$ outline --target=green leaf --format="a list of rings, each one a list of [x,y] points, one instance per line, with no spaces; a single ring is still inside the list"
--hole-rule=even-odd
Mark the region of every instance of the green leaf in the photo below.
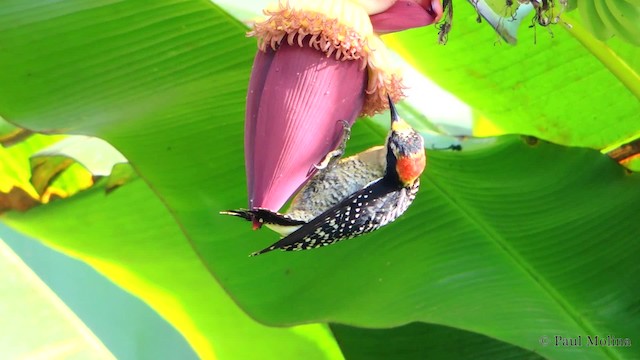
[[[58,157],[67,158],[79,163],[83,166],[94,176],[109,176],[115,164],[127,162],[126,158],[105,141],[97,138],[82,136],[69,136],[33,154],[31,158],[40,164],[50,159]]]
[[[331,328],[346,358],[350,360],[385,359],[397,359],[410,360],[435,359],[464,360],[468,359],[483,360],[501,359],[526,360],[543,359],[540,355],[478,334],[437,325],[429,325],[422,323],[413,323],[401,327],[389,329],[365,329],[333,324]]]
[[[114,357],[76,315],[67,307],[59,299],[1,239],[0,242],[0,270],[3,275],[0,279],[0,292],[2,296],[2,302],[0,306],[0,315],[3,325],[3,332],[0,342],[3,357],[12,359],[65,358],[115,359]]]
[[[638,281],[634,276],[617,277],[613,274],[637,274],[640,270],[633,252],[638,251],[636,219],[626,215],[639,211],[640,189],[638,176],[628,175],[613,161],[595,151],[563,148],[544,143],[532,146],[512,138],[504,139],[491,148],[452,154],[432,153],[428,175],[414,206],[396,223],[373,234],[319,250],[291,254],[278,253],[243,261],[242,255],[267,245],[267,240],[251,248],[235,238],[244,232],[233,228],[199,243],[197,235],[192,238],[220,279],[228,279],[226,287],[248,309],[267,321],[287,324],[297,321],[329,320],[372,327],[399,325],[413,320],[436,323],[481,333],[537,352],[551,358],[616,358],[631,357],[629,348],[543,348],[538,343],[540,336],[570,336],[611,333],[632,339],[640,334],[636,302]],[[224,228],[224,221],[210,225],[216,229]],[[241,224],[247,237],[248,224]],[[195,229],[195,222],[184,222]],[[268,233],[269,242],[277,237]],[[247,286],[248,277],[256,280]]]
[[[10,124],[0,117],[0,145],[6,147],[18,143],[28,137],[32,134],[32,132],[24,129],[18,128]]]
[[[137,174],[131,165],[127,163],[120,163],[114,165],[112,171],[107,180],[105,187],[106,192],[108,193],[129,182],[136,178],[137,178]]]
[[[640,271],[637,214],[640,209],[640,177],[628,174],[607,157],[592,150],[522,142],[518,137],[504,137],[485,147],[471,147],[460,153],[431,152],[429,167],[416,203],[398,222],[372,234],[323,249],[297,253],[274,253],[250,259],[246,255],[276,241],[276,235],[267,231],[251,232],[249,224],[216,214],[221,210],[243,206],[246,202],[242,151],[244,100],[255,43],[245,38],[243,27],[206,1],[108,2],[86,0],[80,9],[44,2],[23,11],[24,2],[11,1],[7,9],[22,16],[0,18],[0,43],[11,51],[0,52],[0,64],[13,70],[0,75],[0,110],[13,122],[38,131],[61,129],[104,138],[124,154],[152,190],[137,180],[106,197],[93,191],[9,219],[12,224],[37,237],[65,245],[65,251],[85,259],[154,306],[196,344],[209,331],[200,314],[214,311],[201,300],[215,297],[213,285],[192,286],[205,278],[204,270],[192,271],[198,258],[190,252],[189,240],[208,269],[236,302],[252,316],[267,324],[284,325],[330,321],[369,327],[390,327],[416,321],[440,324],[485,335],[557,359],[590,358],[633,358],[632,347],[542,347],[540,336],[610,335],[640,339],[640,309],[637,305]],[[636,114],[609,73],[599,72],[596,77],[614,86],[606,92],[594,89],[599,95],[616,94],[608,111],[615,115]],[[384,136],[361,121],[354,129],[350,147],[359,149],[384,142]],[[559,119],[580,112],[571,91],[583,91],[569,81],[554,101]],[[543,88],[521,104],[510,99],[509,108],[539,111],[538,100],[548,92],[542,80]],[[581,78],[598,63],[578,52],[578,66],[570,79]],[[464,62],[450,37],[449,58],[434,60],[435,64]],[[552,44],[541,59],[525,61],[535,69],[560,47]],[[586,123],[597,138],[611,136],[594,123]],[[181,304],[162,307],[160,292]],[[481,99],[496,88],[479,89],[473,98]],[[628,122],[621,121],[611,125],[617,135]],[[579,103],[595,112],[588,94]],[[517,84],[523,71],[516,71],[510,84]],[[482,66],[499,69],[485,57]],[[70,237],[70,228],[87,233]],[[108,208],[111,213],[93,216],[94,212]],[[24,38],[36,39],[36,44],[25,45]],[[187,272],[175,271],[185,261]],[[127,239],[126,234],[140,235],[141,239]],[[165,309],[184,311],[179,317]],[[203,277],[194,281],[177,275]],[[99,233],[108,239],[92,241]],[[98,199],[116,203],[107,206]],[[579,132],[576,139],[589,138]]]
[[[26,139],[22,139],[16,143],[8,147],[0,146],[0,175],[0,213],[12,209],[20,211],[24,211],[42,202],[48,202],[49,196],[43,198],[31,182],[32,174],[29,159],[34,153],[60,140],[63,136],[49,136],[35,135]],[[61,197],[65,195],[61,188],[55,188],[50,192]]]
[[[22,214],[15,213],[7,214],[3,220],[8,224],[48,245],[84,261],[128,291],[144,300],[170,322],[183,334],[200,357],[226,359],[257,358],[279,358],[341,359],[341,354],[328,330],[324,325],[306,325],[287,329],[271,328],[258,324],[239,309],[209,274],[163,205],[141,180],[137,179],[105,197],[103,186],[98,186],[70,198],[44,205]]]
[[[209,116],[213,108],[219,117],[229,113],[227,99],[245,92],[251,62],[256,49],[253,41],[245,37],[245,26],[231,18],[208,1],[164,0],[151,3],[121,2],[110,0],[90,0],[79,3],[33,3],[16,0],[4,1],[0,19],[1,41],[0,68],[12,70],[0,72],[0,83],[13,85],[0,88],[0,107],[5,118],[26,128],[39,131],[90,134],[98,130],[103,136],[117,125],[137,127],[141,122],[154,122],[144,129],[144,133],[151,133],[180,119],[184,131],[194,131],[198,120]],[[211,122],[210,126],[215,127],[223,124]]]
[[[69,136],[37,152],[30,157],[31,171],[31,182],[39,194],[43,194],[52,184],[64,183],[67,193],[72,194],[93,184],[93,180],[89,180],[89,185],[79,180],[85,175],[96,177],[110,176],[115,165],[127,162],[126,158],[105,141],[94,137],[78,136]],[[111,181],[124,183],[124,174],[120,174]],[[65,182],[60,179],[65,178],[69,180]]]
[[[495,126],[490,133],[485,131],[480,135],[514,133],[531,135],[565,145],[601,148],[640,135],[639,115],[640,111],[639,93],[630,90],[629,86],[640,89],[640,71],[635,60],[627,62],[624,57],[617,58],[616,50],[625,54],[638,51],[633,46],[615,42],[615,51],[598,41],[598,47],[584,46],[560,25],[546,29],[539,26],[535,30],[527,27],[528,21],[519,29],[517,46],[502,44],[489,26],[477,24],[474,7],[463,2],[455,8],[455,22],[446,47],[436,43],[436,29],[431,27],[397,33],[386,37],[386,42],[406,60],[427,76],[487,117]],[[626,67],[626,71],[613,71]],[[616,61],[615,69],[610,67]]]

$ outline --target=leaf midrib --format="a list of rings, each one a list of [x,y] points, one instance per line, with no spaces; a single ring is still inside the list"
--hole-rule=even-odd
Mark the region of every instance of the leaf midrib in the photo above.
[[[571,306],[570,302],[565,299],[546,279],[513,248],[509,244],[507,240],[484,222],[480,216],[471,208],[467,206],[463,206],[466,202],[455,196],[453,191],[449,191],[431,176],[427,175],[432,185],[432,188],[437,190],[450,203],[451,207],[458,210],[472,224],[482,233],[483,233],[521,269],[530,279],[534,283],[538,285],[548,297],[558,305],[573,322],[587,334],[596,334],[595,327],[585,318],[580,316],[578,311]],[[606,356],[611,359],[622,359],[617,353],[606,347],[599,347]]]
[[[597,39],[578,22],[575,21],[573,17],[563,14],[561,17],[561,22],[565,30],[581,44],[588,51],[597,59],[640,101],[640,75],[632,67],[604,42]]]

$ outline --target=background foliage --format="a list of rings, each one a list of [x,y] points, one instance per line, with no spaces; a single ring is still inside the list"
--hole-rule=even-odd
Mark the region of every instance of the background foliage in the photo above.
[[[369,356],[364,349],[378,336],[391,339],[374,353],[448,357],[461,344],[478,356],[569,358],[634,358],[633,347],[557,347],[540,345],[540,336],[610,335],[640,340],[638,239],[637,218],[640,208],[640,179],[596,150],[558,145],[512,134],[484,142],[468,141],[460,153],[432,152],[420,195],[412,208],[396,224],[369,235],[320,250],[297,253],[276,253],[250,259],[246,255],[275,241],[275,235],[266,231],[252,233],[245,223],[217,215],[217,211],[245,204],[242,140],[244,97],[256,43],[244,37],[245,26],[208,1],[163,0],[150,3],[92,0],[63,3],[31,3],[11,0],[0,13],[0,68],[12,70],[0,72],[0,115],[16,125],[36,132],[92,135],[106,140],[126,157],[140,178],[122,180],[123,185],[106,194],[107,177],[93,178],[89,189],[22,213],[8,212],[1,217],[7,224],[85,262],[150,304],[184,334],[200,356],[227,358],[252,356],[333,358]],[[534,45],[531,30],[523,27],[518,47],[495,44],[495,34],[476,23],[473,7],[457,6],[455,28],[446,47],[436,45],[435,28],[413,30],[386,38],[390,45],[418,69],[471,105],[492,126],[476,129],[479,134],[513,133],[533,135],[559,144],[599,149],[637,136],[640,104],[627,84],[637,77],[636,47],[613,40],[606,46],[631,70],[621,74],[581,38],[590,34],[556,25],[553,38],[539,31]],[[348,151],[353,152],[383,142],[387,121],[361,120],[355,125]],[[44,146],[7,148],[2,162],[22,160],[22,174],[30,169],[26,159]],[[420,347],[428,333],[455,340]],[[2,181],[27,190],[26,177],[6,176]],[[315,324],[275,329],[265,325],[289,326],[310,323]],[[27,141],[49,141],[39,136]]]

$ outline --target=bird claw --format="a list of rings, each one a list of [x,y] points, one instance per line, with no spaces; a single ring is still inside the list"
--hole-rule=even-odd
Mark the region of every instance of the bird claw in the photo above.
[[[316,170],[322,170],[328,168],[341,158],[344,153],[346,146],[346,144],[350,137],[351,129],[348,122],[344,120],[339,120],[343,125],[343,134],[341,142],[339,146],[334,150],[328,153],[320,163],[313,165]]]

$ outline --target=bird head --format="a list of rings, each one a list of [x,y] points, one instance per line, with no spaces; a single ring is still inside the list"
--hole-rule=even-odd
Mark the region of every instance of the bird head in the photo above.
[[[402,186],[407,187],[414,183],[424,170],[426,165],[426,156],[424,148],[424,138],[408,124],[398,116],[396,109],[390,97],[388,99],[390,108],[391,118],[391,129],[387,138],[386,144],[387,150],[387,163],[386,176],[392,176],[399,181]]]

